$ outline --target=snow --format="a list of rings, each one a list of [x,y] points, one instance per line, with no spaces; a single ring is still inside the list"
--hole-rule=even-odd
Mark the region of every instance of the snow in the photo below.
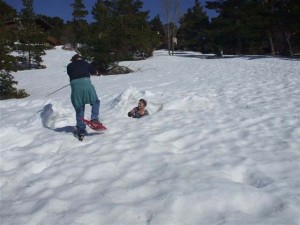
[[[51,95],[46,96],[69,83],[66,66],[74,52],[64,51],[59,47],[54,50],[49,50],[44,58],[47,69],[42,70],[20,71],[14,74],[19,83],[18,88],[24,88],[31,96],[27,98],[1,101],[1,130],[0,134],[1,148],[1,224],[10,225],[24,224],[29,225],[89,225],[93,224],[130,225],[195,225],[204,224],[227,225],[237,224],[250,225],[266,225],[271,224],[300,225],[300,65],[299,60],[254,56],[215,58],[189,52],[181,52],[169,57],[165,51],[156,51],[153,57],[143,61],[121,62],[137,72],[125,75],[92,77],[92,81],[95,86],[101,102],[100,119],[109,130],[101,134],[89,130],[90,135],[80,142],[71,135],[75,121],[75,113],[71,103],[69,86]],[[137,105],[139,98],[146,98],[150,116],[138,120],[127,117],[127,112]],[[90,106],[86,106],[86,118],[90,118]]]

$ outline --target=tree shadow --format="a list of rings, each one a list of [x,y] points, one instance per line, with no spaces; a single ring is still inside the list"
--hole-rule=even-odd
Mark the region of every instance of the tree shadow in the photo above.
[[[205,59],[224,59],[239,58],[243,58],[249,60],[263,59],[270,58],[283,60],[296,61],[300,61],[300,58],[298,57],[287,57],[279,56],[263,55],[225,55],[221,56],[213,54],[193,54],[186,52],[188,53],[181,52],[177,52],[179,53],[174,53],[175,56],[182,57],[194,58]]]
[[[270,58],[268,59],[278,59],[282,60],[295,61],[300,61],[300,58],[292,57],[277,56],[263,55],[255,55],[251,56],[247,55],[245,56],[241,56],[239,57],[244,58],[248,60],[264,59]]]
[[[238,58],[242,56],[237,55],[225,55],[221,56],[214,54],[197,54],[185,53],[179,52],[181,53],[174,53],[175,56],[182,57],[192,58],[207,59],[223,59],[234,58]]]

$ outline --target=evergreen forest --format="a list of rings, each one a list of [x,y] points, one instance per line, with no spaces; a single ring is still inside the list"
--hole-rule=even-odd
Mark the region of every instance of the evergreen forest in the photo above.
[[[85,0],[74,0],[69,6],[72,10],[72,19],[68,22],[58,17],[36,14],[33,5],[34,0],[22,0],[23,9],[19,12],[2,0],[0,1],[0,99],[21,98],[28,96],[25,90],[19,90],[15,87],[17,83],[11,73],[18,70],[45,69],[42,58],[46,50],[61,44],[65,50],[74,50],[82,55],[96,66],[100,74],[107,74],[118,65],[118,61],[131,60],[142,60],[152,56],[154,49],[167,49],[172,56],[175,51],[196,51],[205,54],[215,54],[216,58],[225,55],[268,55],[276,57],[299,57],[300,51],[300,0],[207,0],[204,4],[198,0],[194,0],[194,5],[183,12],[180,8],[180,0],[161,0],[164,13],[150,19],[150,12],[143,10],[143,0],[97,0],[91,11],[86,10]],[[217,15],[210,19],[205,10],[213,10]],[[94,20],[90,23],[86,18],[90,14]],[[19,54],[11,54],[15,51]]]

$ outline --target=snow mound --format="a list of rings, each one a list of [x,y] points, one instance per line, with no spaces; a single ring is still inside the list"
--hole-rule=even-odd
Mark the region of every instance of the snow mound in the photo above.
[[[124,91],[116,97],[110,101],[110,109],[117,113],[121,115],[127,115],[128,111],[137,106],[139,99],[144,98],[147,102],[147,109],[151,115],[155,114],[161,111],[181,111],[187,113],[206,110],[210,110],[214,109],[215,105],[215,100],[211,97],[200,96],[193,94],[180,98],[176,98],[171,100],[171,102],[169,98],[164,98],[163,94],[159,93],[154,93],[150,91],[140,90],[134,87],[129,87]]]
[[[138,101],[142,98],[146,100],[147,102],[147,109],[151,115],[157,112],[161,109],[162,104],[161,103],[157,103],[158,99],[155,93],[149,92],[151,91],[141,90],[136,89],[138,88],[133,87],[129,87],[124,91],[112,100],[111,100],[109,104],[112,111],[120,115],[127,116],[127,112],[138,105]]]
[[[74,108],[66,108],[62,102],[60,101],[48,101],[40,112],[40,116],[43,127],[51,129],[53,129],[66,125],[70,124],[71,120],[75,120],[75,113],[73,109]]]

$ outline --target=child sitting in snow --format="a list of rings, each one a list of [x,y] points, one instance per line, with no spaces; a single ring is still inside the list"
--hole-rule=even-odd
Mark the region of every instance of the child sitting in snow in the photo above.
[[[142,99],[140,99],[138,103],[138,107],[133,108],[129,113],[128,111],[128,117],[136,118],[140,118],[144,116],[149,115],[149,112],[144,108],[148,105],[147,104],[146,100]]]

